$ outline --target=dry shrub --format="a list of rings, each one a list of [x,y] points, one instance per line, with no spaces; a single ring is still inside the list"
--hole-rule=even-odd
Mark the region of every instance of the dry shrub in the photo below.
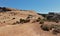
[[[13,21],[15,18],[12,18]]]
[[[18,24],[21,22],[17,21],[15,22]]]
[[[25,20],[24,19],[20,19],[20,23],[24,23]]]
[[[15,22],[11,25],[20,24],[20,22],[18,21]]]
[[[26,19],[25,22],[25,23],[30,22],[30,19]]]
[[[41,27],[42,30],[47,31],[51,30],[52,28],[50,25],[42,24]]]
[[[29,19],[33,17],[33,15],[27,15],[29,16],[25,19]]]
[[[59,21],[57,20],[54,22],[59,23]]]
[[[53,34],[57,34],[60,33],[60,25],[54,25],[53,27],[54,31],[53,29],[52,32]]]
[[[39,24],[44,24],[44,20],[40,20]]]
[[[25,23],[30,22],[30,19],[20,19],[20,23]]]
[[[39,22],[41,19],[39,16],[36,21],[37,22]]]
[[[19,24],[21,23],[21,24],[30,22],[30,19],[20,19],[20,20],[13,23],[14,24],[12,25]],[[15,19],[15,18],[14,17],[14,19]]]
[[[2,22],[5,23],[5,21]]]
[[[11,25],[15,25],[16,23],[15,22]]]

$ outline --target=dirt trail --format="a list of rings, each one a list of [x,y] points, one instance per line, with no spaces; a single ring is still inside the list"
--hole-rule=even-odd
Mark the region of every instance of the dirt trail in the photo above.
[[[22,25],[7,25],[3,27],[0,27],[0,36],[39,36],[41,35],[37,32],[37,28],[35,24],[35,27],[34,24],[26,24]]]

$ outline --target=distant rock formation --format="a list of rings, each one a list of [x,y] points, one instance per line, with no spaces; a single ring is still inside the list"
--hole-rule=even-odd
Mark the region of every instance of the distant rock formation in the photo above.
[[[46,20],[60,20],[60,14],[58,13],[50,12],[47,14],[39,14],[38,12],[38,15],[42,15],[44,17],[48,19]]]
[[[0,7],[0,12],[12,11],[17,11],[17,9],[10,8],[4,7]]]

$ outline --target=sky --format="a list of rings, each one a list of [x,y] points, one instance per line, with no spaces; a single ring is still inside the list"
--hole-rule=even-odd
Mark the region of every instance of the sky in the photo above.
[[[57,12],[55,13],[59,12],[60,14],[60,0],[0,0],[0,6],[3,7],[7,7],[19,9],[26,10],[33,10],[37,12],[38,13],[44,13],[53,12]]]

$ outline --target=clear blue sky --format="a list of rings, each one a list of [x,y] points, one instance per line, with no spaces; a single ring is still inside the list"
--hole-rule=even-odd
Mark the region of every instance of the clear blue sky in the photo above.
[[[52,11],[55,12],[60,12],[60,0],[0,0],[0,6],[2,6],[14,8],[26,10],[34,10],[41,13],[47,13]]]

